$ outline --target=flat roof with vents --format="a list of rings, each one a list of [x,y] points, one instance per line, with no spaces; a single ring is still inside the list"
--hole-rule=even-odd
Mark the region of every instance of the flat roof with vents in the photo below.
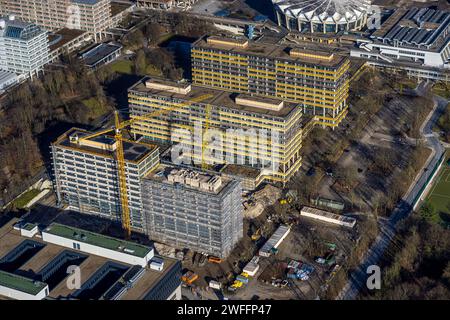
[[[58,138],[54,145],[76,150],[82,152],[90,153],[97,155],[111,158],[115,158],[116,143],[112,133],[105,134],[86,139],[80,139],[85,136],[96,133],[77,128],[72,128]],[[153,153],[159,151],[157,146],[141,142],[137,142],[129,140],[123,140],[123,147],[125,160],[137,163],[139,163]]]
[[[330,49],[330,51],[319,50],[314,52],[316,57],[321,55],[322,59],[312,59],[311,56],[301,55],[295,56],[290,54],[290,51],[294,50],[300,52],[305,52],[308,50],[298,45],[287,46],[262,40],[257,42],[253,41],[245,40],[245,42],[239,42],[233,38],[217,38],[221,40],[215,40],[217,37],[208,37],[204,36],[193,43],[193,49],[200,48],[209,49],[217,49],[245,55],[249,55],[260,56],[270,58],[282,59],[290,61],[293,61],[307,65],[312,65],[336,69],[348,60],[348,58],[342,55],[335,54],[330,57],[331,54],[334,49]],[[214,38],[211,42],[210,38]],[[322,58],[327,57],[326,59]]]
[[[47,233],[59,236],[68,239],[78,241],[102,248],[119,252],[124,252],[128,254],[142,258],[152,252],[154,248],[141,245],[131,242],[107,236],[81,229],[64,225],[53,223],[44,231]]]
[[[35,281],[31,279],[18,275],[0,270],[0,286],[11,289],[26,293],[27,294],[35,296],[47,287],[48,287],[46,283]]]

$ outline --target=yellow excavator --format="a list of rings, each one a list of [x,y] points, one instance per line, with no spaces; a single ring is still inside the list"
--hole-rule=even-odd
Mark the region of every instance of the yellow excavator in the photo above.
[[[139,121],[143,121],[166,114],[183,107],[204,101],[212,97],[209,93],[192,99],[185,103],[176,104],[172,107],[165,109],[152,112],[142,116],[134,116],[129,120],[120,122],[118,110],[115,113],[115,123],[114,127],[99,131],[93,134],[81,137],[80,140],[83,139],[88,140],[98,136],[107,134],[113,131],[117,147],[116,150],[116,154],[118,170],[119,184],[119,191],[121,206],[122,227],[124,228],[126,238],[131,237],[131,223],[127,189],[125,157],[124,158],[123,143],[124,139],[122,134],[124,129]]]

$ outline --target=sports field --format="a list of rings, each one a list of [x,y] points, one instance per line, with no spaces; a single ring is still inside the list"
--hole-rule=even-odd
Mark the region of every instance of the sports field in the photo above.
[[[427,201],[429,201],[438,213],[445,213],[450,215],[450,166],[448,163],[450,156],[450,152],[447,150],[447,158],[444,162],[442,166],[441,170],[434,183],[427,197]]]

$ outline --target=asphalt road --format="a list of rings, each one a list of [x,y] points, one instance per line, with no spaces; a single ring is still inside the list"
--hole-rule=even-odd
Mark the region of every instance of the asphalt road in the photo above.
[[[366,272],[368,266],[377,264],[386,249],[389,245],[396,232],[396,226],[399,221],[407,217],[412,211],[413,203],[426,183],[432,173],[432,170],[421,170],[420,174],[411,185],[403,198],[397,205],[389,219],[380,221],[380,233],[361,264],[350,276],[348,282],[339,295],[337,299],[349,300],[353,300],[357,298],[361,288],[366,287],[366,283],[368,276]],[[421,129],[421,133],[428,145],[432,149],[432,153],[424,168],[433,168],[438,162],[445,150],[440,141],[432,132],[433,126],[446,106],[448,101],[439,97],[435,97],[435,107],[433,111],[425,122]],[[419,94],[423,94],[425,85],[421,84],[415,91]]]

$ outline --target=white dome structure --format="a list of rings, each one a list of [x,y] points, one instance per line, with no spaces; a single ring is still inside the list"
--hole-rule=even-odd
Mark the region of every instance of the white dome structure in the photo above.
[[[292,30],[307,32],[334,33],[342,31],[354,31],[361,30],[367,22],[367,16],[371,4],[371,0],[272,0],[277,16],[278,24]]]

